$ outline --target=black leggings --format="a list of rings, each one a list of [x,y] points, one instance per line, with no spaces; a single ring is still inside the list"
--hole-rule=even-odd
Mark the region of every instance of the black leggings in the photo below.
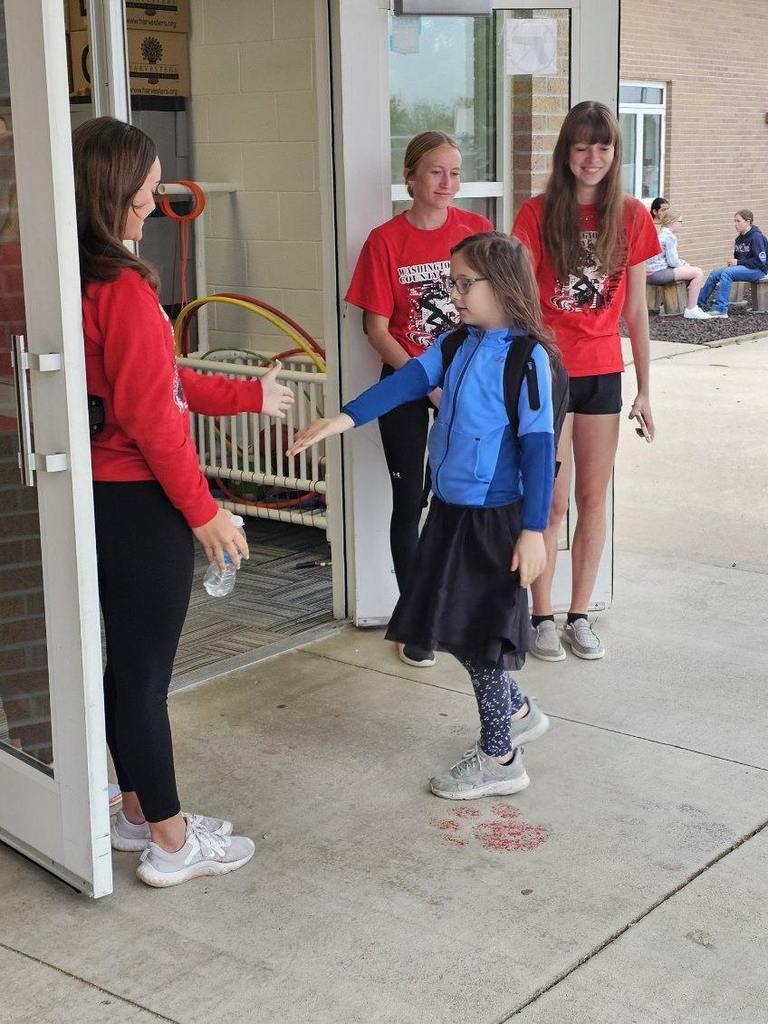
[[[427,397],[403,404],[380,418],[378,422],[391,483],[393,508],[390,526],[390,545],[398,587],[401,594],[405,591],[416,554],[421,514],[426,505],[430,487],[429,469],[425,474],[425,458],[430,412],[434,407]],[[381,376],[382,380],[394,372],[392,368],[384,365]]]
[[[172,506],[158,482],[93,483],[100,599],[105,629],[107,652],[104,686],[107,741],[122,791],[137,793],[146,819],[154,823],[179,813],[167,700],[174,660],[190,597],[194,563],[193,536],[181,514]]]

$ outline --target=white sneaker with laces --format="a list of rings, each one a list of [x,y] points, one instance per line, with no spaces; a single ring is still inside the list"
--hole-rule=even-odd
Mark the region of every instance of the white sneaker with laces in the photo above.
[[[149,825],[146,821],[140,824],[131,823],[121,810],[116,814],[112,816],[110,825],[111,843],[113,849],[122,852],[137,852],[145,850],[150,842],[150,830]],[[184,812],[185,818],[189,821],[200,822],[207,829],[216,835],[230,836],[234,828],[230,821]]]
[[[190,815],[187,819],[186,841],[180,850],[170,853],[151,841],[143,852],[137,870],[137,877],[146,884],[155,887],[167,887],[180,884],[193,878],[228,873],[245,865],[252,858],[256,846],[250,838],[238,836],[223,836],[209,831],[199,817]]]
[[[703,320],[709,320],[712,318],[710,314],[706,312],[698,306],[695,306],[691,308],[686,308],[683,314],[684,319]]]

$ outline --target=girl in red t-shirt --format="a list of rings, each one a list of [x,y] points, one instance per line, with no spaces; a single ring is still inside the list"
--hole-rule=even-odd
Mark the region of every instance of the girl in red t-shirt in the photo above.
[[[575,470],[575,492],[578,517],[572,544],[572,588],[570,608],[562,636],[576,656],[590,660],[604,657],[604,647],[588,620],[587,613],[605,541],[606,495],[617,450],[623,364],[618,324],[622,314],[629,328],[638,391],[628,417],[638,420],[639,431],[649,442],[655,434],[649,399],[649,339],[645,289],[645,261],[661,250],[652,220],[641,202],[623,195],[620,128],[612,112],[601,103],[586,101],[574,106],[564,120],[553,154],[552,171],[544,194],[522,204],[512,231],[531,250],[545,323],[553,332],[571,381],[569,411],[562,431],[557,457],[562,466],[556,480],[550,522],[545,535],[548,557],[547,568],[532,587],[533,607],[531,653],[545,661],[560,661],[566,657],[555,627],[551,598],[559,529],[568,507],[572,466]]]
[[[488,219],[451,206],[460,186],[461,154],[454,139],[442,132],[431,131],[417,135],[409,142],[404,159],[404,176],[412,207],[373,230],[363,246],[345,300],[365,311],[367,339],[383,362],[382,378],[425,351],[438,336],[460,324],[445,283],[450,271],[450,249],[469,235],[494,230]],[[398,589],[404,592],[415,559],[420,519],[429,485],[424,470],[430,411],[440,403],[439,387],[426,398],[404,404],[378,420],[391,483],[393,507],[390,529],[390,542]],[[399,656],[408,664],[419,666],[434,665],[434,652],[411,645],[398,646]]]
[[[111,820],[111,845],[118,850],[143,852],[136,874],[148,884],[165,887],[197,876],[227,873],[247,863],[255,849],[251,839],[233,836],[230,821],[180,812],[166,699],[173,663],[190,596],[194,563],[193,534],[223,569],[225,553],[233,562],[248,556],[248,547],[227,511],[216,507],[201,471],[190,433],[189,409],[216,416],[245,410],[281,416],[293,397],[270,373],[258,382],[236,382],[177,369],[172,328],[158,301],[155,271],[128,251],[122,240],[141,240],[145,218],[155,209],[154,193],[162,174],[154,143],[138,128],[106,116],[86,122],[73,133],[73,147],[87,384],[89,393],[103,408],[103,423],[92,439],[93,488],[100,599],[106,642],[104,693],[107,740],[123,795],[122,810]]]

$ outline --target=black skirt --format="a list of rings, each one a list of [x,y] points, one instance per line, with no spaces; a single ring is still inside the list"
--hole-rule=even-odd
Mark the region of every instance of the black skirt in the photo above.
[[[420,538],[411,582],[396,605],[386,635],[387,639],[432,650],[443,650],[460,657],[471,656],[507,669],[520,669],[524,663],[530,632],[527,589],[521,588],[518,573],[509,571],[514,547],[521,530],[521,502],[494,508],[470,507],[445,504],[433,495],[430,510]]]

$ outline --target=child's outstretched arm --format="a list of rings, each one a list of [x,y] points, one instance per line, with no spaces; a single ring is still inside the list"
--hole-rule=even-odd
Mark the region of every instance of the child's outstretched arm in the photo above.
[[[286,454],[293,455],[326,438],[342,432],[354,426],[360,426],[380,417],[400,405],[428,395],[442,380],[442,352],[440,347],[442,339],[438,339],[422,356],[410,359],[394,373],[380,381],[344,406],[340,415],[331,419],[319,419],[296,435],[293,444]]]
[[[313,445],[332,436],[339,434],[355,426],[354,420],[343,412],[332,418],[323,418],[316,420],[295,435],[293,443],[286,451],[286,455],[293,456],[298,454]]]

